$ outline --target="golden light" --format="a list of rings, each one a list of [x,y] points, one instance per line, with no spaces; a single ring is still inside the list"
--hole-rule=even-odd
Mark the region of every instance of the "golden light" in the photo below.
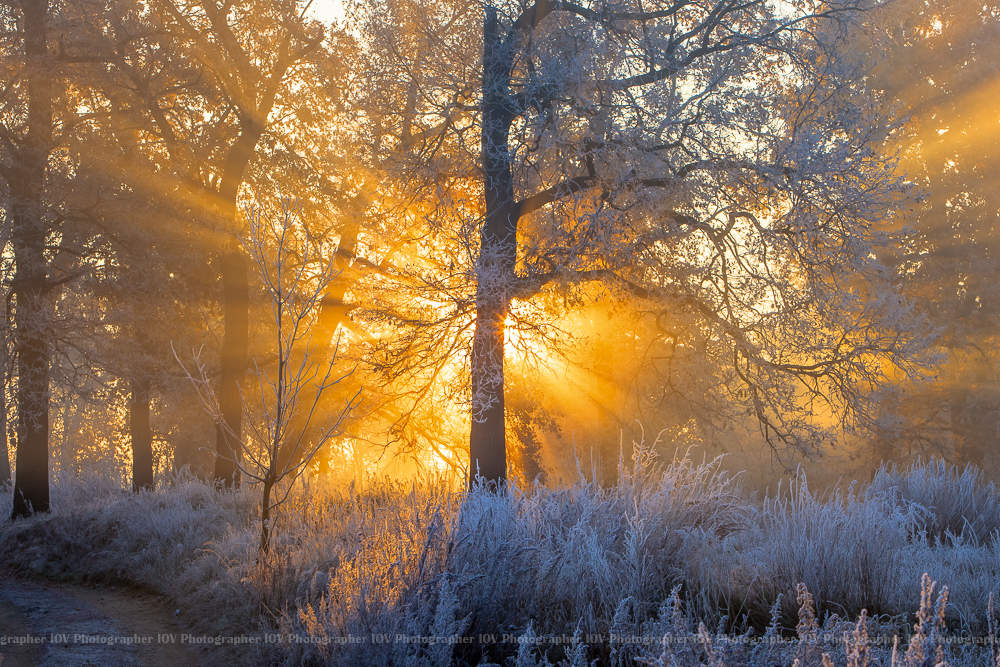
[[[560,331],[556,326],[544,323],[549,319],[541,307],[530,302],[514,299],[509,309],[504,322],[504,346],[506,358],[522,366],[549,367],[558,359],[553,353],[552,339],[559,337]]]
[[[312,0],[308,7],[308,14],[315,18],[328,23],[340,20],[344,18],[344,5],[343,0]]]

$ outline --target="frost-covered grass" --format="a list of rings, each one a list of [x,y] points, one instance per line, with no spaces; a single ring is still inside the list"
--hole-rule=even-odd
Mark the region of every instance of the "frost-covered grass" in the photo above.
[[[948,534],[968,536],[980,541],[986,541],[1000,529],[1000,492],[993,482],[985,482],[981,471],[971,464],[961,468],[940,460],[933,460],[927,463],[919,462],[904,468],[884,466],[878,470],[871,484],[872,490],[894,500],[902,507],[913,505],[926,511],[921,526],[931,539],[944,540]]]
[[[207,633],[281,632],[299,641],[265,645],[247,657],[262,662],[351,664],[552,663],[750,664],[853,665],[996,664],[989,597],[1000,599],[1000,497],[975,469],[959,470],[937,462],[879,471],[871,484],[823,494],[814,493],[801,475],[756,502],[716,460],[699,464],[683,457],[665,466],[641,459],[610,489],[583,481],[568,488],[513,489],[500,496],[483,491],[461,493],[436,482],[406,485],[384,480],[357,487],[310,487],[297,490],[283,510],[269,559],[257,560],[253,488],[222,492],[190,477],[180,477],[156,492],[134,495],[95,480],[60,483],[53,491],[54,513],[0,527],[0,558],[12,567],[53,577],[125,582],[160,591]],[[964,634],[979,637],[978,643],[955,640]]]

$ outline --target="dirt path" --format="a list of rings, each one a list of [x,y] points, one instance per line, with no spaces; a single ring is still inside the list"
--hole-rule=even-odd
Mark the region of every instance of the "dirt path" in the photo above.
[[[222,649],[192,643],[191,634],[177,622],[164,600],[152,595],[126,589],[96,588],[6,577],[0,579],[0,667],[27,665],[65,666],[94,665],[183,665],[234,664],[234,655],[224,655]]]

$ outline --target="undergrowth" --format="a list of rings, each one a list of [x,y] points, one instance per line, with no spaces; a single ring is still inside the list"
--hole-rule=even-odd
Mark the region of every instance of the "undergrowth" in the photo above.
[[[96,479],[62,481],[53,488],[53,513],[1,526],[0,556],[9,568],[54,578],[132,584],[162,593],[204,632],[281,635],[282,640],[259,643],[246,658],[264,664],[542,664],[771,665],[998,665],[992,599],[1000,597],[1000,493],[973,468],[958,469],[937,461],[879,470],[872,483],[819,495],[800,474],[769,496],[755,502],[718,460],[698,463],[684,457],[662,465],[641,453],[615,486],[605,487],[583,480],[567,488],[510,488],[500,495],[480,489],[462,493],[434,480],[410,485],[371,479],[363,487],[308,485],[294,490],[279,519],[270,556],[259,559],[254,534],[254,489],[221,490],[188,475],[175,476],[156,491],[133,494]]]

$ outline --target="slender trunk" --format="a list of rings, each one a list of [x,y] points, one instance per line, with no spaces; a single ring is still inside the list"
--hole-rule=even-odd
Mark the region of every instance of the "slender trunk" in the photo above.
[[[48,462],[49,406],[49,327],[51,316],[46,260],[44,254],[46,235],[42,199],[45,171],[52,131],[52,73],[46,66],[47,0],[26,0],[23,4],[23,26],[27,92],[27,135],[14,161],[15,167],[10,182],[11,197],[12,237],[16,268],[14,279],[15,304],[15,349],[18,373],[18,443],[12,517],[16,518],[49,510]]]
[[[261,531],[259,548],[260,554],[266,554],[269,548],[270,530],[269,521],[270,523],[270,498],[272,487],[272,483],[266,478],[262,485],[261,518]]]
[[[152,442],[152,434],[150,424],[150,406],[151,400],[150,381],[145,378],[133,378],[130,383],[130,398],[129,402],[130,432],[132,451],[133,473],[133,491],[137,492],[146,489],[152,489],[154,485]]]
[[[8,414],[6,397],[7,359],[7,350],[6,341],[0,340],[2,347],[0,354],[0,487],[11,481],[11,471],[8,450],[8,439],[7,434]]]
[[[501,486],[506,478],[506,455],[504,407],[504,324],[510,304],[510,289],[514,276],[518,212],[515,204],[509,147],[509,131],[513,117],[509,88],[512,59],[502,43],[495,7],[487,7],[484,28],[482,125],[482,163],[484,174],[486,217],[482,231],[479,263],[477,267],[477,288],[476,321],[471,360],[472,418],[470,437],[470,484],[479,476],[491,485]]]
[[[501,484],[506,476],[506,453],[505,432],[503,347],[504,341],[503,320],[507,316],[500,300],[479,295],[477,299],[477,319],[471,359],[471,376],[473,403],[473,411],[470,435],[470,484],[478,477],[491,484]]]

